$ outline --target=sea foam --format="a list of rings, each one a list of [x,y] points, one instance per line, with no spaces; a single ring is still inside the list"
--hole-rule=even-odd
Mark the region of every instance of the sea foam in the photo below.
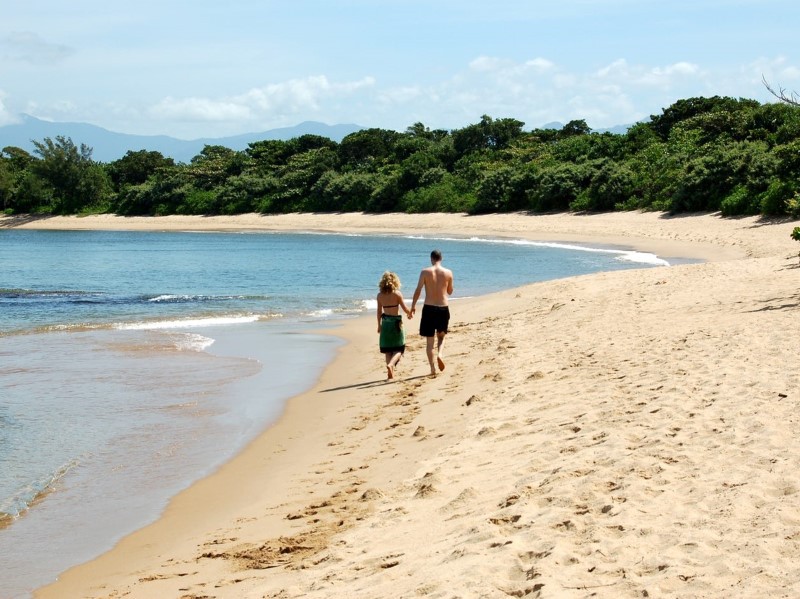
[[[117,324],[115,328],[119,330],[155,330],[206,327],[208,326],[225,325],[242,324],[254,322],[261,318],[256,315],[249,315],[247,316],[215,317],[188,319],[164,320]]]

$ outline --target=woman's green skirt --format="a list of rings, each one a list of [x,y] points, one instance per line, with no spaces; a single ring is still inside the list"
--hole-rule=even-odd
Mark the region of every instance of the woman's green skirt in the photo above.
[[[379,345],[381,353],[395,353],[397,352],[404,353],[405,347],[405,333],[403,325],[402,316],[400,315],[395,316],[383,314],[381,318],[381,329],[379,341]]]

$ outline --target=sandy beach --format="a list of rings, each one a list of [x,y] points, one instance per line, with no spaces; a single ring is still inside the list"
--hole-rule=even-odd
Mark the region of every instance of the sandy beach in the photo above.
[[[297,230],[497,236],[614,245],[706,262],[592,275],[524,286],[488,296],[454,302],[444,372],[429,378],[423,340],[413,333],[396,381],[387,383],[374,329],[374,313],[343,322],[330,332],[348,341],[310,391],[291,400],[280,420],[219,471],[175,497],[159,521],[123,539],[113,550],[62,575],[57,583],[36,592],[40,598],[124,597],[128,598],[527,597],[800,597],[800,438],[797,434],[800,348],[800,245],[788,236],[797,222],[698,215],[671,217],[653,212],[590,215],[312,215],[126,218],[108,216],[0,219],[0,227],[160,230]]]

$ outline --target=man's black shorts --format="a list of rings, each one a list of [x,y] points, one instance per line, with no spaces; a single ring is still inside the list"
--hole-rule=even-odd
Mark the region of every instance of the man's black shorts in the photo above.
[[[429,337],[435,336],[436,332],[443,333],[447,333],[450,315],[448,306],[436,306],[424,304],[420,322],[420,336]]]

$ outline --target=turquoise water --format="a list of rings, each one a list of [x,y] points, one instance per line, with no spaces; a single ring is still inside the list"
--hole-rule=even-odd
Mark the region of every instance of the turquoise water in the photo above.
[[[124,535],[155,519],[171,496],[219,466],[278,417],[286,399],[308,388],[341,342],[334,337],[310,332],[331,319],[355,316],[373,308],[378,279],[385,269],[398,272],[409,297],[432,248],[438,247],[455,273],[455,300],[533,282],[600,271],[665,265],[664,261],[652,255],[611,248],[589,248],[506,239],[459,239],[321,234],[61,231],[0,230],[0,509],[8,525],[0,529],[0,599],[24,597],[68,567],[98,555]]]

